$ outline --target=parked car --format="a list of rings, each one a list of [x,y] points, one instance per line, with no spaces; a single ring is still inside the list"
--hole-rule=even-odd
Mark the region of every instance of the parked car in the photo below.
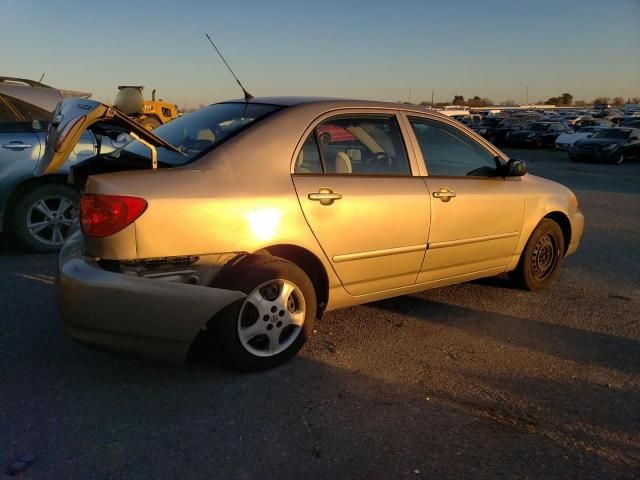
[[[524,162],[510,158],[464,126],[443,115],[407,105],[365,101],[306,98],[255,98],[218,103],[181,117],[150,132],[138,126],[132,129],[147,145],[135,140],[119,150],[81,162],[72,168],[72,178],[84,188],[80,211],[81,230],[68,240],[60,256],[59,309],[67,333],[88,344],[163,358],[183,359],[196,336],[215,343],[239,369],[258,370],[276,366],[293,356],[311,334],[315,320],[326,311],[506,272],[521,286],[535,291],[549,286],[556,276],[564,258],[577,250],[584,226],[576,195],[560,184],[528,174]],[[36,173],[50,175],[63,165],[81,130],[109,122],[119,125],[127,118],[97,102],[69,99],[56,110],[46,151]],[[343,128],[355,138],[352,142],[318,143],[318,132],[327,126]],[[221,123],[238,126],[218,134]]]
[[[581,139],[590,137],[596,132],[609,127],[595,126],[590,127],[583,127],[575,132],[570,132],[564,133],[560,135],[556,138],[555,143],[556,149],[563,150],[568,150],[576,141]]]
[[[79,96],[81,92],[71,92],[50,87],[41,83],[23,79],[0,77],[0,231],[11,231],[26,247],[39,252],[56,251],[62,246],[77,218],[79,191],[66,183],[68,166],[47,178],[35,178],[33,171],[45,148],[45,136],[55,106],[67,96]],[[103,152],[114,148],[111,139],[106,138],[99,144],[94,134],[87,130],[79,139],[70,155],[69,164],[95,156],[99,146]],[[91,94],[81,94],[86,97]]]
[[[530,123],[526,117],[509,117],[502,119],[498,122],[487,123],[486,121],[478,128],[477,132],[487,139],[492,143],[497,145],[505,141],[505,139],[511,132],[520,130]]]
[[[640,118],[636,118],[638,119],[633,119],[627,120],[623,122],[619,125],[620,127],[631,128],[640,128]]]
[[[465,125],[470,127],[482,124],[484,120],[482,116],[478,114],[471,114],[467,115],[462,115],[454,116],[454,118]]]
[[[534,146],[539,148],[550,145],[554,145],[557,137],[568,130],[566,126],[559,122],[542,121],[533,123],[526,129],[511,133],[507,139],[509,145],[518,146]]]
[[[589,161],[606,162],[620,164],[627,160],[640,158],[640,129],[636,128],[629,128],[619,127],[617,128],[609,128],[601,130],[595,133],[589,138],[579,140],[573,144],[569,151],[569,156],[572,161]]]

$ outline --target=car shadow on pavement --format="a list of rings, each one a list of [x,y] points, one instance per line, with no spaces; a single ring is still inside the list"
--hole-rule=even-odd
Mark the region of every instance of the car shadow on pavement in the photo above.
[[[544,322],[540,319],[526,318],[478,310],[420,298],[416,296],[405,296],[377,302],[371,305],[381,309],[412,316],[431,322],[445,325],[499,342],[529,349],[587,365],[592,364],[614,369],[632,375],[640,373],[640,342],[631,339]]]

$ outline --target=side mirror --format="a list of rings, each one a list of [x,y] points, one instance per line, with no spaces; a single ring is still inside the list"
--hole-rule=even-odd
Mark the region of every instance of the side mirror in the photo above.
[[[512,177],[516,177],[523,176],[527,173],[527,169],[526,164],[523,160],[510,159],[506,166],[506,176]]]

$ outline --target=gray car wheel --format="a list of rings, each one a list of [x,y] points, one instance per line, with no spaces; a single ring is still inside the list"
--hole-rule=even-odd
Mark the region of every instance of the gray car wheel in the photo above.
[[[12,229],[17,238],[28,248],[37,252],[54,252],[59,250],[74,229],[78,219],[79,191],[68,185],[51,183],[38,185],[30,189],[20,197],[15,204],[11,219]]]
[[[212,320],[219,344],[220,349],[234,366],[243,370],[255,371],[268,369],[280,365],[296,354],[304,344],[314,325],[316,314],[316,296],[312,282],[302,269],[293,263],[279,257],[250,255],[227,275],[223,285],[215,285],[223,288],[242,291],[247,294],[245,299],[222,313]]]
[[[544,218],[533,231],[521,256],[518,266],[514,271],[509,273],[510,278],[523,289],[537,291],[547,288],[556,277],[562,264],[565,244],[564,235],[558,223],[548,218]]]

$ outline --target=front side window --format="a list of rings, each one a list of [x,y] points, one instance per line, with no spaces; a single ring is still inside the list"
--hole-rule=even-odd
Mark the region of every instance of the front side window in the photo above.
[[[19,114],[19,115],[30,129],[35,132],[45,132],[52,118],[52,112],[51,112],[31,103],[22,100],[14,97],[5,97],[7,100]]]
[[[394,115],[344,115],[325,120],[315,128],[315,134],[319,145],[323,167],[326,174],[364,174],[411,175],[408,158],[398,123]]]
[[[410,122],[418,142],[430,176],[495,176],[497,172],[498,159],[473,139],[469,137],[454,127],[439,121],[410,117]]]
[[[19,113],[11,103],[9,103],[6,97],[0,94],[0,133],[12,133],[29,131],[26,122],[21,117]]]
[[[225,103],[215,104],[178,118],[155,129],[153,133],[177,148],[182,154],[158,147],[158,161],[171,166],[177,166],[186,164],[205,151],[209,151],[225,139],[246,128],[268,115],[282,108],[278,106],[240,102],[242,103]],[[110,155],[117,157],[129,156],[149,158],[149,150],[139,141],[135,140]]]

